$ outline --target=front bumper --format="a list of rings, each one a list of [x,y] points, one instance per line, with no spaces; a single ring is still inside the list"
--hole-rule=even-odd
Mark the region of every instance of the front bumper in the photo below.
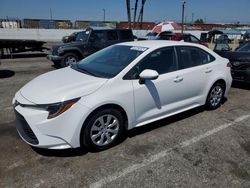
[[[35,107],[25,107],[18,105],[14,108],[16,115],[16,127],[18,132],[20,136],[24,141],[30,145],[37,147],[51,149],[60,149],[75,148],[80,147],[80,134],[83,123],[89,111],[89,109],[78,102],[69,109],[62,114],[56,117],[51,119],[47,119],[48,115],[48,112],[44,110],[33,108]],[[25,98],[21,99],[16,98],[12,101],[16,101],[15,100],[24,102]],[[15,95],[19,97],[21,95]]]
[[[54,62],[60,62],[63,58],[63,57],[55,55],[47,55],[47,59]]]
[[[250,83],[250,70],[234,70],[232,69],[231,71],[232,77],[234,81],[238,81],[243,82]]]

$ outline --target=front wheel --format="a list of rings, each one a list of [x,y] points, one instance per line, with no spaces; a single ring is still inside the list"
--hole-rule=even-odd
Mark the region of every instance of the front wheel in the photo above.
[[[223,97],[224,97],[225,89],[224,85],[218,82],[214,84],[210,90],[208,94],[208,95],[206,103],[207,108],[211,110],[218,108],[221,104]]]
[[[63,57],[61,64],[61,67],[64,67],[72,65],[77,63],[79,59],[78,56],[73,53],[66,53]]]
[[[124,128],[124,120],[122,115],[121,112],[115,109],[106,109],[98,112],[93,115],[89,120],[86,125],[86,126],[81,135],[81,141],[83,141],[83,145],[90,149],[97,150],[102,150],[107,149],[115,145],[120,138],[121,138]]]

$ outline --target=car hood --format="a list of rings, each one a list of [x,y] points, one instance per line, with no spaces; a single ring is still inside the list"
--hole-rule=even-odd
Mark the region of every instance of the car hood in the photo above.
[[[75,41],[74,42],[64,43],[59,45],[55,45],[55,48],[59,49],[58,48],[60,47],[65,48],[70,47],[81,46],[87,44],[87,42],[83,42]]]
[[[100,88],[108,79],[100,78],[88,75],[77,71],[69,67],[58,70],[49,72],[37,77],[28,83],[22,88],[20,90],[21,95],[28,100],[33,103],[38,104],[48,104],[60,102],[88,95],[94,92]]]

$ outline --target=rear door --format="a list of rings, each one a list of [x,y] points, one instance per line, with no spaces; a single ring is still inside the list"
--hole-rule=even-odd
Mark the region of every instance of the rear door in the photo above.
[[[208,53],[201,49],[196,47],[186,46],[179,46],[177,47],[178,55],[178,72],[177,77],[182,78],[182,84],[185,89],[183,89],[182,97],[183,105],[188,106],[194,106],[200,104],[204,99],[204,95],[206,87],[207,89],[207,84],[209,84],[211,79],[214,67],[212,63],[210,63],[216,59]]]
[[[90,42],[89,48],[90,54],[94,53],[106,47],[106,34],[104,30],[95,30],[91,32],[90,39],[89,44]]]

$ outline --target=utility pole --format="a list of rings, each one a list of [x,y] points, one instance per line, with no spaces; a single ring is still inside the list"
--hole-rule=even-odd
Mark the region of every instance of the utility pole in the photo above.
[[[137,10],[138,4],[138,0],[135,0],[134,14],[133,21],[133,29],[135,29],[135,23],[136,25],[135,21],[136,23]]]
[[[192,13],[192,24],[194,20],[194,13]]]
[[[107,21],[106,20],[106,9],[103,8],[102,11],[103,9],[103,22]]]
[[[184,0],[182,2],[182,27],[181,32],[183,35],[184,27],[184,17],[185,5],[186,1]]]
[[[52,9],[50,7],[50,20],[52,20]]]

